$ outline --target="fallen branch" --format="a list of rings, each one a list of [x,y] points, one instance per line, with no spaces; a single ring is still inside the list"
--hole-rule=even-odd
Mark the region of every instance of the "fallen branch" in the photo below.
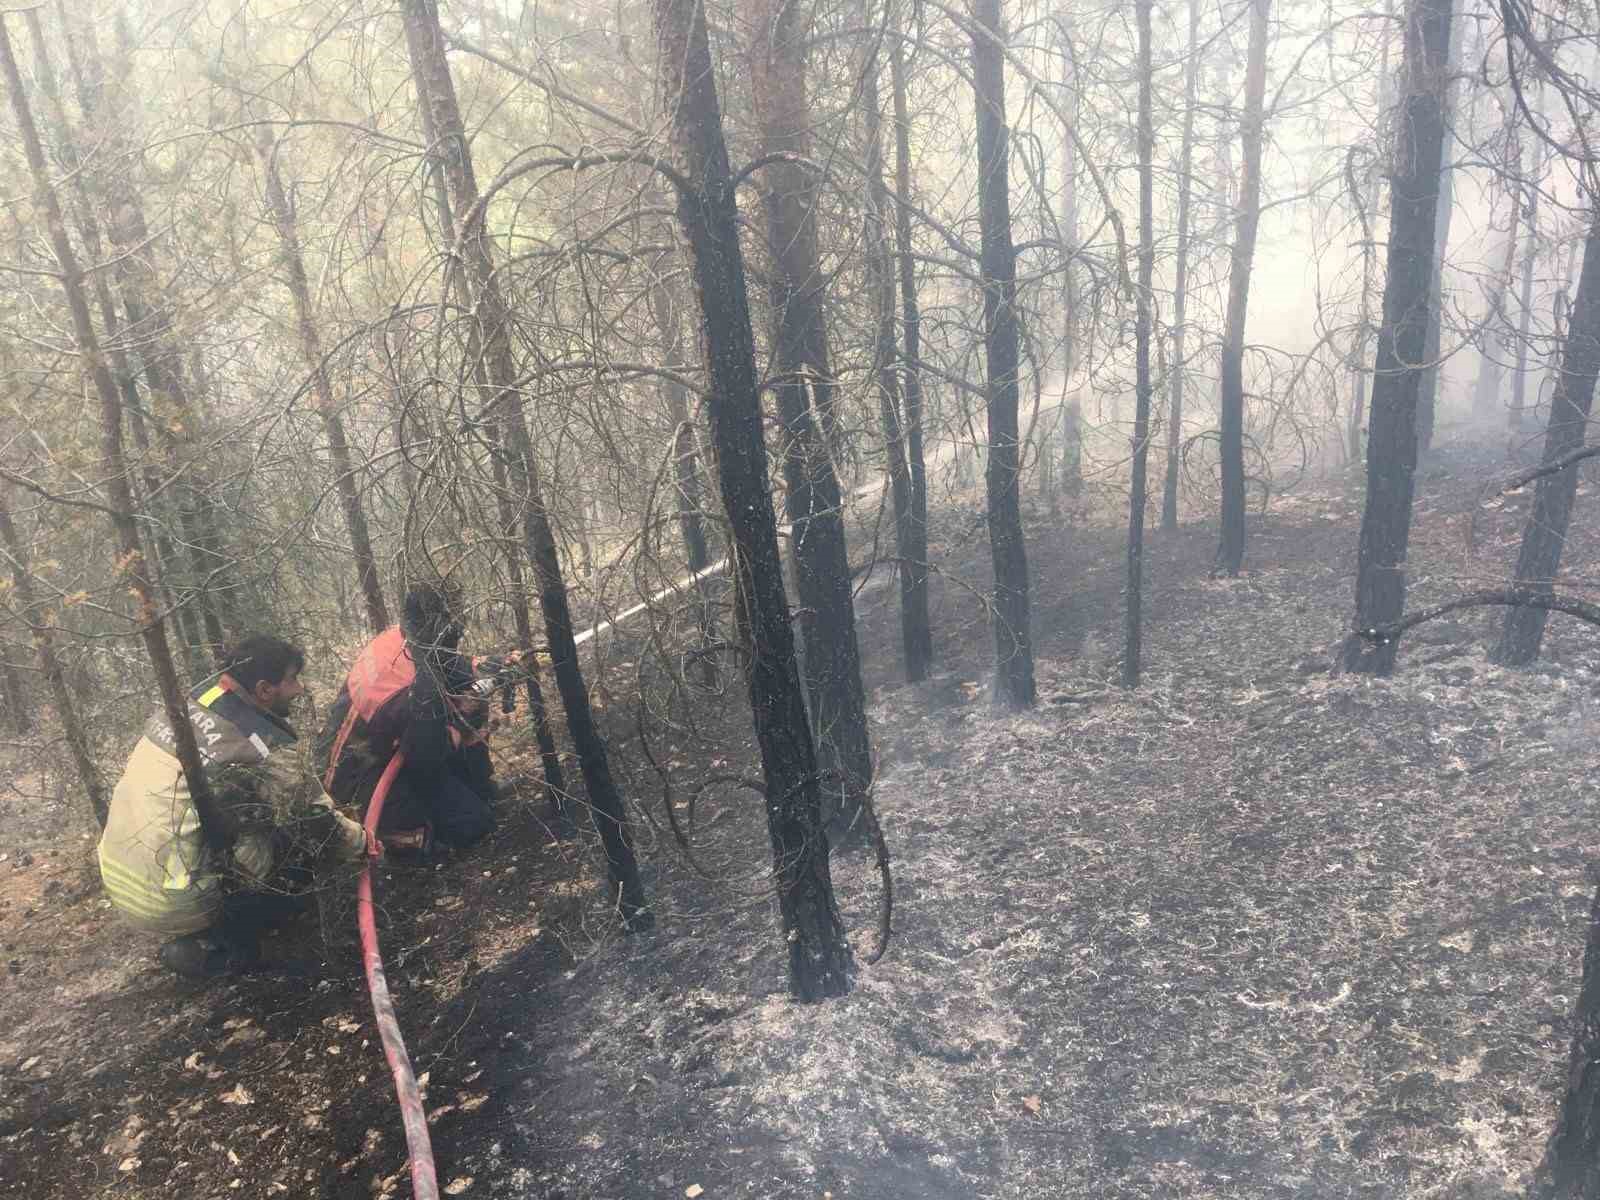
[[[1600,443],[1573,451],[1537,468],[1532,469],[1514,478],[1501,489],[1502,494],[1516,491],[1538,478],[1558,473],[1584,460],[1600,455]]]
[[[1600,606],[1584,601],[1525,588],[1481,589],[1440,605],[1416,612],[1388,625],[1355,630],[1358,637],[1377,645],[1387,645],[1411,628],[1452,612],[1473,607],[1498,606],[1529,607],[1564,613],[1596,626],[1600,626]]]

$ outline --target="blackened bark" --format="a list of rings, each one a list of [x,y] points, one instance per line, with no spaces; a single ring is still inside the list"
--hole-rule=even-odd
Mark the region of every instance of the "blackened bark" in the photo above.
[[[1153,164],[1154,142],[1152,108],[1152,0],[1135,0],[1138,47],[1138,78],[1137,145],[1139,180],[1139,243],[1135,333],[1136,399],[1132,452],[1127,544],[1127,579],[1125,601],[1125,639],[1122,675],[1123,686],[1134,687],[1139,684],[1142,661],[1142,580],[1149,430],[1153,388],[1150,363],[1154,253],[1153,228]]]
[[[710,424],[723,500],[733,540],[732,555],[741,626],[750,637],[749,691],[764,770],[768,822],[781,919],[789,951],[789,982],[793,995],[808,1002],[848,992],[854,965],[833,892],[813,741],[806,716],[781,568],[762,427],[753,339],[736,207],[703,10],[699,0],[653,0],[660,86],[672,119],[673,142],[684,180],[679,192],[679,215],[690,249],[708,371]]]
[[[1431,448],[1435,428],[1442,339],[1443,302],[1443,274],[1453,214],[1454,171],[1450,162],[1450,144],[1453,134],[1458,86],[1455,76],[1460,64],[1466,21],[1457,21],[1453,27],[1447,69],[1452,74],[1445,86],[1442,117],[1445,128],[1446,148],[1436,194],[1433,259],[1428,305],[1428,329],[1424,353],[1424,369],[1419,385],[1417,415],[1419,456]]]
[[[302,356],[310,373],[313,399],[329,441],[329,454],[352,551],[352,560],[371,630],[376,635],[391,625],[381,586],[381,579],[342,419],[338,409],[324,359],[295,217],[283,186],[278,165],[278,147],[268,126],[259,126],[254,147],[263,172],[266,201],[279,239],[282,261],[296,314],[296,330]]]
[[[1443,152],[1442,96],[1451,17],[1451,0],[1414,0],[1406,14],[1403,89],[1397,123],[1386,285],[1372,392],[1366,500],[1359,545],[1355,628],[1381,627],[1397,620],[1403,613],[1406,587],[1405,566],[1410,530],[1417,449],[1415,408],[1427,329],[1427,296],[1431,277],[1437,179]],[[1398,651],[1398,638],[1372,645],[1353,633],[1345,644],[1343,660],[1347,670],[1386,676],[1392,672]]]
[[[927,475],[923,440],[924,421],[920,339],[921,320],[914,259],[911,214],[911,155],[906,63],[900,31],[898,3],[890,0],[890,54],[895,124],[896,168],[896,206],[895,235],[903,329],[901,383],[903,406],[903,430],[910,483],[911,517],[907,546],[901,569],[909,578],[909,604],[903,604],[902,619],[907,678],[911,683],[926,679],[934,654],[928,593]]]
[[[34,189],[35,203],[44,218],[71,316],[76,346],[91,377],[99,404],[102,452],[108,476],[105,486],[121,556],[118,572],[126,576],[137,603],[136,621],[154,671],[174,737],[176,755],[187,780],[193,804],[207,839],[216,845],[222,829],[202,765],[189,715],[187,698],[179,682],[136,526],[122,439],[121,396],[107,366],[92,321],[81,270],[71,244],[9,38],[4,17],[0,15],[0,75],[9,94]]]
[[[92,814],[99,826],[104,826],[109,810],[109,798],[95,763],[86,732],[54,645],[54,630],[39,606],[26,565],[29,557],[18,536],[7,505],[0,499],[0,543],[9,561],[11,579],[21,615],[29,629],[41,672],[45,679],[74,765]]]
[[[1583,264],[1552,399],[1542,463],[1551,464],[1583,446],[1600,366],[1600,225],[1592,224],[1586,240]],[[1515,577],[1517,586],[1550,593],[1559,568],[1578,483],[1579,468],[1575,466],[1538,479],[1533,507],[1525,526]],[[1495,658],[1500,663],[1517,667],[1537,660],[1547,617],[1546,610],[1528,607],[1509,608]]]
[[[1229,290],[1220,366],[1221,388],[1219,422],[1221,469],[1221,536],[1216,558],[1216,571],[1237,577],[1244,560],[1247,531],[1247,500],[1243,453],[1244,403],[1243,357],[1250,282],[1259,222],[1269,0],[1249,0],[1251,21],[1246,70],[1245,104],[1240,133],[1241,157],[1240,186],[1233,244],[1231,248]]]
[[[534,570],[554,672],[587,791],[592,817],[604,849],[615,901],[628,929],[641,930],[653,924],[632,844],[624,801],[610,769],[606,745],[595,721],[576,646],[568,597],[523,407],[512,350],[510,315],[496,276],[487,234],[481,218],[473,228],[459,230],[457,240],[475,303],[484,364],[496,394],[490,402],[494,417],[503,423],[509,483],[520,504],[526,550]],[[457,214],[469,214],[477,205],[479,193],[434,0],[404,0],[402,9],[407,45],[427,141],[439,153]]]
[[[1185,102],[1178,168],[1177,232],[1172,319],[1172,357],[1166,445],[1166,472],[1164,481],[1161,529],[1168,532],[1177,530],[1182,426],[1186,375],[1186,317],[1192,210],[1192,178],[1194,135],[1201,54],[1199,44],[1201,0],[1190,0],[1189,13],[1188,57],[1185,62]]]
[[[19,670],[16,664],[7,659],[0,667],[0,689],[10,726],[17,734],[25,734],[31,731],[34,723],[31,704]]]
[[[1600,1197],[1600,886],[1591,904],[1584,954],[1581,984],[1573,1019],[1574,1032],[1569,1056],[1566,1089],[1558,1111],[1556,1123],[1529,1193],[1544,1200],[1595,1200]]]
[[[819,421],[832,386],[823,311],[824,286],[815,225],[816,177],[810,166],[784,159],[765,167],[764,199],[774,268],[771,292],[777,377],[774,386],[783,431],[783,465],[796,587],[801,606],[805,680],[822,763],[838,780],[824,791],[838,796],[838,810],[829,817],[836,832],[857,827],[861,798],[871,783],[872,768],[840,487]],[[752,87],[765,155],[807,156],[810,148],[805,79],[806,7],[798,0],[761,0],[755,10],[757,27],[765,33],[752,50]],[[896,500],[897,515],[909,501],[902,458]],[[880,275],[887,270],[887,259],[869,247],[869,258],[881,259]],[[892,375],[893,350],[879,372]],[[890,448],[892,457],[901,453],[897,440]]]
[[[986,466],[987,515],[994,575],[993,624],[996,660],[993,700],[998,708],[1019,709],[1033,705],[1036,695],[1030,625],[1028,568],[1020,514],[1018,416],[1019,335],[1016,302],[1016,261],[1011,228],[1009,188],[1009,132],[1006,121],[1000,0],[974,0],[973,59],[979,169],[979,201],[986,359],[989,454]]]

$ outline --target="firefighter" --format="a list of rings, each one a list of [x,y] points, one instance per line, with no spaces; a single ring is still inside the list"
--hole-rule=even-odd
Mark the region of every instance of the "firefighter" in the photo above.
[[[286,718],[304,689],[299,678],[305,659],[300,648],[266,634],[249,634],[226,654],[226,669],[215,683],[195,688],[188,709],[214,803],[203,818],[192,801],[188,782],[175,755],[175,738],[164,709],[152,716],[116,787],[98,851],[102,880],[114,908],[137,929],[172,936],[160,949],[161,964],[183,976],[203,979],[259,967],[260,934],[308,907],[312,864],[325,853],[356,862],[380,849],[361,826],[339,812],[313,772],[308,753]]]
[[[389,848],[427,852],[434,844],[460,849],[479,841],[493,829],[496,791],[483,728],[488,711],[486,679],[459,648],[464,628],[459,594],[443,585],[419,584],[407,591],[401,624],[384,631],[362,649],[328,715],[317,746],[325,787],[339,802],[364,811],[391,756],[399,751],[405,759],[385,799],[379,830]]]

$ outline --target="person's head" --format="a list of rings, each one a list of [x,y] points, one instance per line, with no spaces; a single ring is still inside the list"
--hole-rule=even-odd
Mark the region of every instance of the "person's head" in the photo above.
[[[420,645],[455,650],[464,632],[464,623],[460,616],[461,602],[459,590],[447,584],[419,583],[409,588],[404,601],[402,627],[407,638]]]
[[[253,633],[244,636],[229,649],[223,671],[261,707],[281,716],[288,716],[294,702],[305,690],[298,676],[306,664],[303,650],[287,641],[265,634]]]

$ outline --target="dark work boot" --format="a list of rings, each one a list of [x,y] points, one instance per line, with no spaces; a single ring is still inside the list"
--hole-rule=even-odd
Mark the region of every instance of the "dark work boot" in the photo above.
[[[160,947],[159,960],[163,966],[181,976],[195,980],[208,980],[246,972],[258,962],[259,954],[257,947],[233,944],[225,941],[211,931],[177,937]]]

